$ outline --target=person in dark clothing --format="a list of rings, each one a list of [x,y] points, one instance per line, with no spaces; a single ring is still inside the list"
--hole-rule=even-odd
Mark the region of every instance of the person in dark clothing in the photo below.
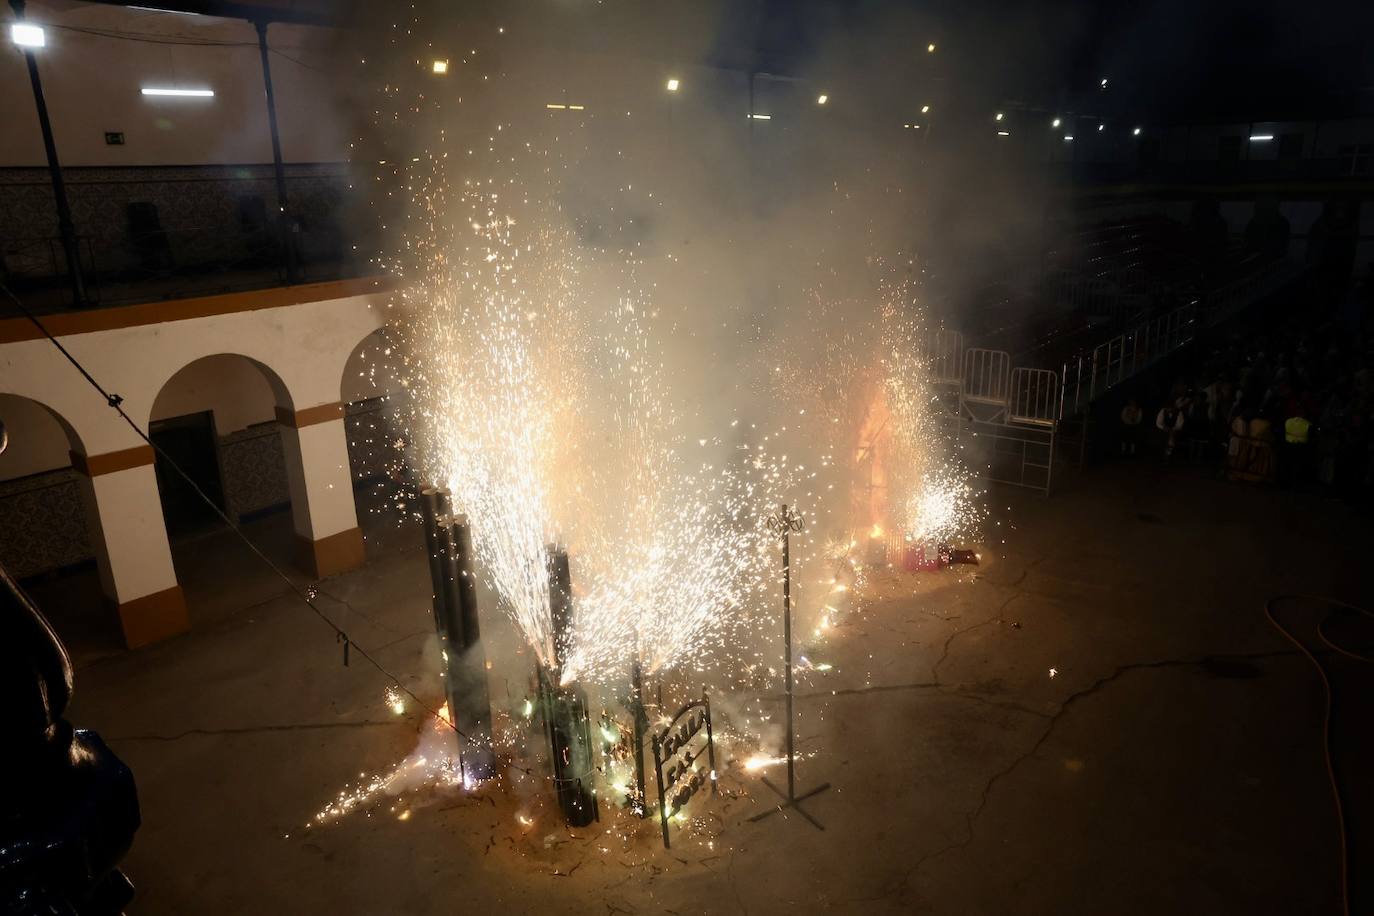
[[[1143,425],[1143,412],[1135,398],[1131,398],[1120,412],[1120,426],[1119,430],[1120,452],[1123,456],[1135,456],[1139,450],[1145,429]]]

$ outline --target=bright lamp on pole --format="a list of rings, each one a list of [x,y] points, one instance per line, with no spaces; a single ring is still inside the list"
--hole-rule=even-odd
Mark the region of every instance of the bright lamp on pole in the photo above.
[[[17,46],[25,48],[43,48],[46,44],[45,32],[42,27],[28,23],[15,22],[11,24],[10,33],[12,42]]]

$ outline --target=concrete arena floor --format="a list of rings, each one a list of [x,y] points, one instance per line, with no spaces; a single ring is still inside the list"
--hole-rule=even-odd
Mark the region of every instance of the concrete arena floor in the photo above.
[[[998,520],[978,571],[887,582],[831,648],[835,670],[800,689],[801,785],[828,780],[834,787],[807,806],[828,828],[820,833],[796,816],[746,822],[769,798],[755,777],[731,768],[708,837],[665,853],[648,837],[625,843],[583,830],[572,840],[548,819],[523,836],[506,797],[433,796],[403,821],[385,808],[306,831],[301,826],[349,779],[390,768],[416,745],[417,720],[390,716],[380,702],[382,679],[359,664],[342,668],[339,648],[315,620],[220,533],[178,547],[178,564],[196,616],[191,634],[129,654],[80,645],[72,721],[98,730],[136,772],[145,821],[125,865],[139,889],[131,914],[507,912],[511,913],[1335,913],[1336,835],[1321,753],[1321,685],[1310,668],[1265,622],[1261,602],[1277,592],[1320,592],[1356,601],[1370,593],[1358,558],[1369,556],[1367,528],[1336,503],[1231,485],[1142,463],[1071,477],[1053,499],[1012,491],[995,495]],[[372,514],[366,522],[373,558],[367,567],[323,584],[324,604],[342,615],[353,638],[422,686],[428,679],[421,657],[431,633],[425,567],[413,532]],[[271,550],[287,550],[284,515],[252,526]],[[1367,795],[1351,821],[1374,819]]]

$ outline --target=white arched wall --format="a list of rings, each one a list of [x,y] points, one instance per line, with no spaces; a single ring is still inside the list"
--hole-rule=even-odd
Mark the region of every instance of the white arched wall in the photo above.
[[[350,442],[351,470],[355,487],[362,481],[392,476],[400,455],[395,441],[402,426],[397,421],[395,398],[407,397],[398,373],[399,353],[384,327],[374,331],[356,345],[345,365],[340,387],[341,397],[346,409],[346,424]]]
[[[121,397],[123,410],[145,431],[164,385],[188,364],[232,350],[265,368],[276,402],[273,409],[282,431],[300,566],[318,578],[359,565],[365,557],[351,490],[339,382],[354,345],[382,324],[369,292],[378,288],[376,281],[341,281],[178,302],[149,304],[45,319],[62,344],[108,391]],[[135,647],[173,634],[187,627],[186,602],[175,577],[154,472],[152,450],[58,350],[21,321],[0,322],[0,375],[10,393],[42,403],[69,423],[81,445],[73,448],[73,467],[85,477],[95,528],[102,588],[118,611],[128,644]]]
[[[164,384],[152,406],[150,420],[155,421],[206,411],[213,413],[216,432],[223,435],[244,429],[252,425],[275,420],[275,408],[281,400],[267,371],[254,361],[236,354],[224,353],[201,358],[183,367]]]
[[[340,395],[345,404],[353,403],[370,398],[387,397],[404,392],[395,370],[398,358],[393,355],[393,344],[386,327],[379,327],[371,332],[355,345],[345,363],[340,384]]]
[[[79,450],[79,444],[74,438],[74,431],[69,431],[62,420],[43,404],[28,398],[0,392],[0,421],[4,422],[9,435],[8,447],[0,455],[0,481],[6,481],[41,473],[71,467],[70,451]]]
[[[66,421],[39,402],[0,392],[0,415],[8,436],[8,446],[0,456],[0,558],[9,574],[20,577],[82,563],[93,558],[95,539],[88,488],[71,469],[71,453],[80,448],[79,439]]]

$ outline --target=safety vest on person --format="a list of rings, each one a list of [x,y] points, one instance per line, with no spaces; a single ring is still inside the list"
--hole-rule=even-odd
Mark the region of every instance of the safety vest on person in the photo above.
[[[1307,444],[1309,437],[1310,421],[1301,416],[1295,416],[1288,419],[1285,423],[1285,441],[1289,444]]]

